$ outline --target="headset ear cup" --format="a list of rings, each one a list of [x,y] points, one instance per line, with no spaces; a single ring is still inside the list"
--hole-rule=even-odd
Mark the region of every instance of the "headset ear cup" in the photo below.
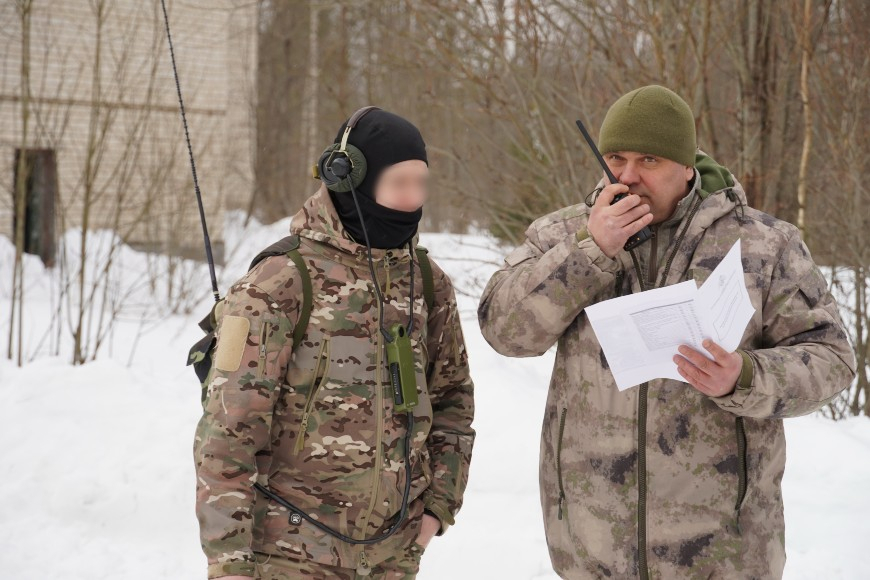
[[[326,164],[333,152],[337,150],[340,144],[332,144],[324,150],[317,163],[317,175],[327,187],[331,187],[339,181],[328,167]]]
[[[367,170],[367,163],[364,155],[361,150],[354,146],[349,144],[346,147],[346,154],[352,164],[352,170],[349,176],[344,179],[337,178],[327,166],[326,168],[326,162],[333,151],[339,147],[338,143],[327,149],[321,157],[320,168],[321,178],[329,189],[337,193],[342,193],[351,191],[351,182],[356,189],[364,181]]]

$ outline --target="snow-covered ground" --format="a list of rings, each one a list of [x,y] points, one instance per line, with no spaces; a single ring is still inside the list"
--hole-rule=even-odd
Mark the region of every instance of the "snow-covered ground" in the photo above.
[[[59,340],[61,358],[39,355],[52,349],[44,331],[58,306],[50,276],[35,259],[27,260],[26,352],[37,357],[21,369],[0,358],[0,498],[0,577],[18,580],[204,578],[205,560],[198,545],[198,528],[194,513],[193,432],[201,411],[197,379],[184,364],[188,347],[202,335],[195,323],[209,307],[207,275],[201,266],[185,265],[186,271],[198,274],[203,296],[191,315],[166,315],[165,301],[150,298],[145,272],[162,266],[153,259],[121,247],[122,267],[115,292],[129,302],[95,361],[75,368],[69,364],[68,338]],[[549,563],[538,504],[537,477],[538,437],[553,353],[534,359],[507,359],[493,352],[482,338],[475,317],[477,295],[505,252],[484,236],[428,235],[421,240],[456,282],[476,389],[478,435],[464,508],[448,534],[433,541],[423,558],[421,579],[555,579]],[[856,419],[835,423],[815,416],[786,421],[789,459],[783,487],[786,509],[788,561],[785,578],[870,579],[870,420]],[[260,249],[286,234],[287,222],[244,229],[238,215],[230,217],[227,229],[228,247],[234,248],[222,276],[222,291],[243,272],[247,261]],[[0,343],[5,351],[8,326],[12,250],[8,240],[0,236]],[[96,238],[108,243],[112,237],[104,233]]]

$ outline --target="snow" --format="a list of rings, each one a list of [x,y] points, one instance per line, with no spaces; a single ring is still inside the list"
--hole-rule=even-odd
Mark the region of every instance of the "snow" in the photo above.
[[[192,371],[184,366],[187,349],[201,334],[195,323],[209,308],[208,276],[202,264],[180,263],[173,295],[159,277],[151,290],[152,273],[166,270],[168,259],[143,254],[113,243],[112,233],[95,231],[92,264],[114,247],[120,268],[111,275],[111,296],[122,303],[118,319],[93,362],[72,367],[67,310],[57,296],[58,272],[47,271],[32,256],[26,260],[25,351],[30,362],[21,368],[0,358],[0,440],[5,441],[0,468],[0,495],[4,498],[0,530],[0,576],[19,579],[205,578],[205,559],[198,544],[198,527],[194,513],[193,433],[200,414],[199,385]],[[546,549],[537,488],[538,441],[553,353],[532,359],[509,359],[496,354],[483,340],[475,320],[477,295],[506,252],[485,235],[424,234],[421,241],[456,283],[476,390],[478,435],[463,509],[447,535],[434,539],[423,558],[421,580],[448,578],[554,579]],[[786,509],[788,561],[785,578],[859,579],[868,577],[870,526],[870,420],[859,418],[836,422],[814,416],[787,421],[788,465],[783,485]],[[254,253],[286,234],[287,220],[266,227],[252,222],[246,228],[239,213],[230,215],[227,226],[228,265],[219,273],[222,291],[242,273]],[[8,336],[12,245],[0,236],[0,336]],[[192,280],[199,287],[194,297],[177,290]],[[71,230],[63,240],[73,251],[80,233]],[[60,340],[44,338],[61,328]]]

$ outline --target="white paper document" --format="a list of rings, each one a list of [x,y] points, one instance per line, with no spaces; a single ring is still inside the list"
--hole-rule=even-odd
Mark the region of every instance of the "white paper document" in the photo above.
[[[680,345],[687,345],[711,358],[701,344],[704,338],[709,338],[730,352],[737,348],[747,325],[755,310],[750,301],[743,275],[739,238],[700,289],[692,279],[675,285],[612,299],[587,307],[585,311],[600,343],[619,389],[624,390],[655,378],[668,378],[683,381],[672,358]]]

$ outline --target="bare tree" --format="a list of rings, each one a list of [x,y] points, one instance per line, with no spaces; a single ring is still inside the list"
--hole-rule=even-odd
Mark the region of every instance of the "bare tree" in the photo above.
[[[16,0],[16,10],[20,20],[21,32],[21,61],[20,65],[21,91],[20,99],[21,107],[21,144],[17,158],[15,187],[14,192],[14,211],[16,216],[14,233],[15,253],[12,277],[12,290],[9,325],[7,357],[12,359],[15,352],[17,365],[22,366],[23,337],[24,278],[23,265],[23,257],[25,242],[26,183],[29,172],[26,152],[28,147],[31,95],[30,91],[31,31],[32,0]]]
[[[860,0],[846,0],[830,4],[830,21],[827,33],[819,37],[814,50],[820,63],[815,69],[810,88],[817,104],[814,128],[818,142],[825,145],[812,151],[812,171],[808,176],[807,215],[812,231],[813,251],[832,267],[832,283],[849,330],[857,361],[858,377],[850,389],[830,407],[829,412],[834,418],[862,414],[870,417],[870,266],[870,192],[865,177],[870,169],[870,105],[866,97],[870,88],[870,45],[866,33],[870,20],[870,6]]]
[[[260,0],[259,5],[259,25],[256,116],[255,186],[249,212],[263,221],[273,221],[294,213],[311,192],[304,188],[310,137],[302,118],[303,110],[310,114],[316,105],[305,106],[303,96],[311,85],[308,48],[311,43],[311,17],[316,17],[318,12],[309,6],[315,3],[299,0],[276,2],[269,0]]]

